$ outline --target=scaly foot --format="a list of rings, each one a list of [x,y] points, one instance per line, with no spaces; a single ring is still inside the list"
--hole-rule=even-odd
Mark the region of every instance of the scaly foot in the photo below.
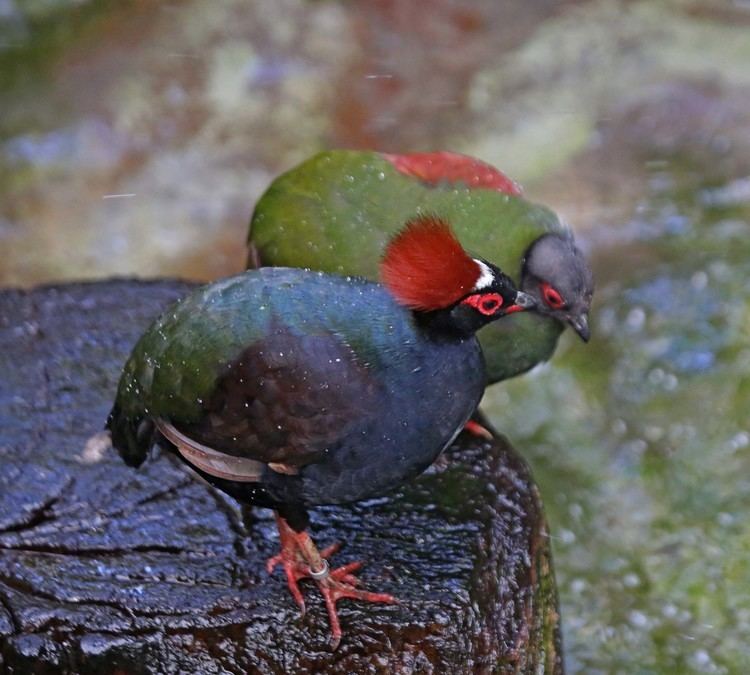
[[[393,604],[399,601],[389,594],[369,592],[358,588],[359,581],[353,574],[362,566],[362,562],[352,562],[331,571],[327,559],[340,548],[338,544],[333,544],[322,551],[318,551],[308,534],[304,532],[295,532],[284,519],[276,515],[281,542],[281,549],[280,553],[268,559],[266,567],[270,575],[278,564],[284,568],[289,589],[304,616],[305,610],[304,599],[297,582],[305,578],[311,578],[316,582],[326,604],[332,633],[332,648],[336,649],[341,641],[342,634],[336,606],[337,600],[346,599]]]

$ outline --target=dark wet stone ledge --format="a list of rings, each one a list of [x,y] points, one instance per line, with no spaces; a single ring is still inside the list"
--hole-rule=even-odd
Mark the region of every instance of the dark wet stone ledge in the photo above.
[[[268,578],[263,561],[277,550],[277,537],[270,512],[245,509],[203,485],[163,453],[138,471],[125,467],[110,447],[85,449],[86,440],[102,428],[122,365],[136,338],[153,317],[190,287],[180,282],[113,281],[0,292],[0,672],[15,673],[442,673],[562,673],[559,624],[546,525],[537,492],[526,465],[502,438],[490,445],[462,434],[454,448],[418,481],[392,496],[350,508],[323,508],[313,511],[313,536],[320,545],[346,540],[333,563],[367,559],[361,578],[368,588],[393,593],[403,601],[397,606],[340,605],[344,638],[336,653],[328,648],[328,626],[322,602],[310,586],[305,587],[309,613],[302,620],[279,572]]]

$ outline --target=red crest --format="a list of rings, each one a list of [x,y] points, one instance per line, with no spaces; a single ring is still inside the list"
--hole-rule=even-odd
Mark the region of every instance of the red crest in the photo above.
[[[483,271],[476,261],[468,255],[455,236],[447,222],[435,216],[420,216],[408,222],[402,230],[392,238],[387,246],[381,264],[381,280],[399,303],[415,310],[428,311],[448,307],[473,290]]]

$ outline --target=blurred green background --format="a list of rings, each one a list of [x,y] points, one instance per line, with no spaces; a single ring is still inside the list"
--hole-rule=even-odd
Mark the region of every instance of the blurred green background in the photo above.
[[[750,339],[750,2],[746,0],[565,1],[335,0],[0,0],[0,285],[9,286],[115,275],[164,276],[210,279],[238,271],[244,266],[244,239],[252,205],[274,176],[322,148],[351,147],[396,151],[447,149],[477,155],[521,181],[529,198],[546,203],[571,222],[595,267],[594,339],[587,347],[566,334],[554,362],[486,393],[485,409],[533,466],[550,517],[570,673],[747,673],[750,662]]]

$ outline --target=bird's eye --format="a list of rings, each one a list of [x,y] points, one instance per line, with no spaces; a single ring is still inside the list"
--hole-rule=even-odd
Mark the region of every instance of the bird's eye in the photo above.
[[[463,304],[467,304],[482,314],[489,316],[494,314],[503,304],[503,299],[501,295],[497,293],[486,293],[484,294],[480,294],[468,296],[463,302]]]
[[[564,299],[558,291],[550,285],[546,283],[542,283],[541,285],[543,297],[546,304],[553,309],[560,309],[564,307],[565,303]]]
[[[500,303],[499,296],[497,297],[489,297],[484,299],[480,304],[480,311],[486,314],[491,314],[499,307]]]

